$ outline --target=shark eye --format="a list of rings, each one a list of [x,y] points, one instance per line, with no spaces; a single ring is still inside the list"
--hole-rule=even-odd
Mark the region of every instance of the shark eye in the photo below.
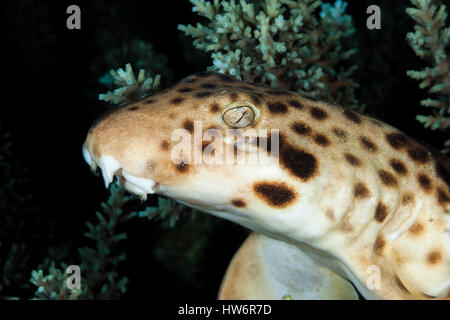
[[[252,107],[248,105],[242,104],[244,105],[238,105],[228,109],[224,111],[222,117],[224,122],[228,125],[235,128],[243,128],[248,126],[253,123],[255,117],[255,113]]]

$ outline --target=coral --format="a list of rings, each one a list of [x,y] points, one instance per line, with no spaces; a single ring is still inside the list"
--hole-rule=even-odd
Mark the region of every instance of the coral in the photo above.
[[[156,53],[153,44],[137,39],[123,41],[122,45],[116,46],[93,59],[89,69],[91,74],[91,83],[90,88],[87,92],[88,97],[92,98],[100,89],[99,83],[102,87],[112,92],[116,87],[116,77],[111,71],[117,69],[125,63],[131,61],[135,70],[142,70],[148,75],[164,74],[164,79],[159,79],[158,87],[166,87],[173,84],[173,72],[168,63],[168,59],[166,55]],[[115,99],[114,93],[110,93],[109,99]],[[117,103],[110,100],[107,101],[118,104],[123,101],[119,98]],[[106,73],[105,70],[112,70]],[[137,94],[136,99],[140,96]]]
[[[110,186],[110,195],[107,201],[101,204],[104,213],[96,212],[98,222],[95,226],[89,222],[86,223],[89,230],[84,236],[96,242],[96,248],[94,249],[87,247],[79,250],[80,258],[82,262],[80,266],[86,277],[86,283],[89,291],[86,297],[99,299],[112,298],[117,298],[125,292],[128,279],[124,278],[117,280],[118,275],[116,271],[117,264],[127,258],[125,252],[114,252],[118,242],[127,238],[127,234],[123,232],[118,233],[118,229],[122,227],[132,218],[136,216],[136,212],[125,213],[124,206],[134,197],[125,195],[126,191],[116,182]]]
[[[338,0],[332,5],[313,0],[294,1],[290,0],[269,0],[252,3],[242,0],[238,4],[234,1],[218,1],[190,0],[193,5],[193,11],[209,20],[208,25],[178,25],[179,30],[194,38],[194,46],[199,49],[211,53],[213,64],[209,69],[222,73],[226,73],[239,79],[288,89],[355,108],[357,103],[353,90],[358,86],[351,78],[356,67],[347,61],[356,51],[349,39],[354,32],[351,16],[345,14],[346,2]]]
[[[115,104],[126,104],[143,98],[149,95],[159,87],[161,77],[159,74],[153,77],[145,77],[145,69],[140,69],[137,80],[134,74],[131,64],[126,64],[126,68],[125,72],[121,67],[116,71],[111,69],[110,73],[114,79],[114,84],[119,87],[112,92],[108,92],[105,94],[99,94],[99,100],[103,100]]]
[[[80,268],[83,277],[81,290],[70,290],[65,287],[65,264],[61,264],[61,268],[56,268],[52,259],[48,259],[36,270],[32,271],[32,276],[30,280],[38,288],[35,294],[35,299],[117,299],[126,292],[127,278],[118,279],[117,265],[125,259],[127,255],[123,252],[117,252],[117,243],[127,238],[126,233],[117,231],[126,224],[128,220],[136,216],[136,212],[125,213],[124,207],[133,197],[125,195],[126,191],[116,182],[111,185],[108,201],[101,203],[104,212],[95,212],[99,223],[95,224],[87,222],[88,231],[84,236],[95,241],[96,245],[95,249],[88,247],[79,249]],[[52,261],[47,268],[44,266]],[[48,274],[44,275],[45,268]]]
[[[190,215],[191,219],[195,219],[196,210],[190,208],[178,203],[173,200],[161,197],[158,197],[158,207],[153,207],[149,206],[144,210],[138,213],[138,217],[144,218],[162,220],[164,225],[171,228],[175,226],[176,222],[179,220],[182,215]]]
[[[52,262],[49,268],[49,275],[44,276],[42,268],[36,271],[32,271],[31,280],[30,278],[31,283],[38,287],[34,299],[39,300],[75,300],[79,298],[83,291],[75,289],[68,289],[66,285],[68,274],[55,267],[54,263]],[[62,265],[62,270],[66,270],[65,265]]]
[[[143,69],[146,73],[150,73],[151,71],[156,74],[164,74],[164,80],[169,83],[171,83],[173,79],[173,72],[168,63],[168,59],[166,55],[156,53],[153,44],[138,39],[134,39],[129,42],[125,42],[122,46],[113,49],[107,52],[103,58],[103,61],[113,68],[119,66],[125,61],[133,61],[133,66],[137,69]],[[108,73],[100,79],[100,83],[109,86],[113,86],[113,80],[109,73]]]
[[[447,15],[446,8],[443,4],[437,5],[431,0],[410,0],[415,7],[406,9],[407,14],[417,23],[414,27],[415,32],[409,32],[406,37],[408,42],[416,54],[429,65],[420,71],[410,70],[406,74],[414,79],[421,81],[419,87],[422,89],[428,88],[428,92],[432,97],[421,101],[421,106],[432,108],[431,115],[417,115],[416,119],[422,123],[427,128],[434,130],[445,130],[450,128],[450,57],[448,56],[450,40],[450,27],[445,26]],[[444,151],[449,152],[450,139],[445,142],[445,147]]]
[[[232,232],[233,238],[243,241],[249,233],[241,227],[233,226],[231,230],[225,228],[231,225],[219,219],[206,214],[189,214],[191,209],[187,207],[175,204],[180,211],[180,215],[175,226],[170,229],[170,219],[160,217],[160,227],[152,235],[153,242],[157,244],[152,251],[153,257],[158,264],[162,266],[165,273],[175,280],[177,284],[183,286],[185,290],[193,291],[198,289],[200,294],[204,294],[205,287],[210,285],[209,281],[216,284],[221,279],[210,279],[213,275],[209,272],[210,268],[214,268],[217,263],[211,259],[211,254],[218,251],[223,252],[229,249],[230,243],[225,244],[221,250],[219,242],[222,237],[226,237]],[[213,288],[211,294],[216,294],[217,288]],[[228,254],[232,255],[235,250],[231,250]],[[169,206],[169,211],[174,210]],[[215,275],[220,277],[220,273]]]

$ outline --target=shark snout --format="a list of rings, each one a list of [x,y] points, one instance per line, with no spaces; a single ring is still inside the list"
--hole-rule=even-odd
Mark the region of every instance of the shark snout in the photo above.
[[[84,142],[82,149],[83,158],[90,167],[93,172],[100,168],[106,188],[108,188],[109,184],[113,182],[115,176],[118,177],[122,185],[130,192],[146,200],[147,194],[155,194],[155,188],[159,185],[156,181],[146,178],[137,176],[127,171],[115,157],[110,155],[102,155],[97,157],[91,153]]]

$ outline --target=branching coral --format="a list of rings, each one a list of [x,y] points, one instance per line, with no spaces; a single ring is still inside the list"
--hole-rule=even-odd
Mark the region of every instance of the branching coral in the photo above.
[[[130,64],[126,64],[126,70],[119,68],[117,71],[113,70],[109,71],[114,79],[114,83],[118,88],[111,92],[104,94],[99,94],[99,99],[116,104],[126,104],[143,98],[148,95],[149,95],[159,87],[161,77],[159,74],[154,77],[145,77],[145,69],[140,69],[137,80]]]
[[[152,72],[158,74],[164,73],[164,81],[172,80],[173,76],[173,73],[171,69],[168,65],[168,59],[166,55],[156,53],[153,44],[138,39],[134,39],[125,43],[121,46],[107,52],[103,59],[106,62],[111,66],[119,66],[125,61],[132,61],[135,68],[138,69],[143,69],[148,73]],[[100,83],[107,84],[104,80]]]
[[[415,71],[411,70],[407,72],[408,76],[422,82],[418,85],[422,89],[428,88],[428,92],[432,97],[421,101],[422,106],[433,108],[430,115],[417,115],[416,119],[432,130],[445,130],[450,128],[450,57],[448,56],[450,40],[450,27],[445,26],[447,15],[446,8],[443,4],[437,5],[431,0],[410,0],[416,8],[407,8],[406,11],[416,23],[414,32],[407,33],[407,40],[417,55],[430,65],[419,71]],[[443,150],[449,152],[450,143],[450,139],[445,142],[446,149]]]
[[[67,276],[65,273],[66,264],[61,264],[61,269],[56,267],[52,261],[47,269],[48,274],[44,275],[44,267],[45,263],[36,270],[32,272],[31,282],[38,287],[34,298],[41,299],[73,299],[77,298],[88,299],[114,299],[118,298],[126,292],[126,287],[128,280],[126,277],[118,279],[117,265],[126,258],[125,252],[117,252],[117,244],[122,240],[126,239],[126,234],[117,230],[124,226],[129,219],[136,216],[136,212],[125,213],[123,208],[133,197],[125,195],[125,190],[117,183],[111,185],[110,190],[110,195],[107,201],[101,204],[103,212],[95,212],[99,222],[94,225],[88,221],[86,224],[89,230],[85,234],[86,237],[95,241],[97,245],[95,249],[88,247],[79,249],[80,267],[83,278],[81,290],[70,290],[65,287],[65,280]]]
[[[173,71],[168,64],[168,59],[166,55],[156,53],[152,44],[138,39],[124,42],[121,46],[116,47],[95,59],[91,65],[90,70],[93,75],[93,79],[98,78],[100,84],[112,92],[102,95],[102,100],[117,104],[127,103],[143,97],[150,93],[158,87],[170,85],[173,80]],[[115,71],[119,66],[123,65],[126,61],[131,61],[135,69],[139,70],[138,80],[135,80],[135,75],[127,69],[123,71],[123,75],[120,75],[122,69]],[[146,87],[143,87],[146,80],[150,82],[152,77],[153,83]],[[141,72],[144,77],[139,84],[139,76]],[[144,74],[156,76],[145,78]],[[164,74],[164,80],[157,75]],[[97,83],[93,83],[91,87],[96,87]],[[105,74],[104,70],[111,70]],[[122,88],[114,90],[117,86]],[[91,92],[91,97],[94,93],[95,92]],[[130,80],[130,84],[126,83]]]
[[[103,213],[95,212],[99,222],[94,225],[87,221],[87,226],[89,231],[84,235],[96,242],[96,248],[94,249],[87,247],[79,250],[80,257],[82,262],[80,267],[84,272],[89,290],[86,297],[99,299],[112,298],[117,298],[126,291],[127,278],[117,279],[118,275],[116,271],[117,264],[126,258],[125,252],[115,253],[117,243],[122,240],[126,239],[127,235],[125,232],[118,232],[118,229],[122,227],[132,218],[136,216],[136,212],[126,213],[123,207],[134,197],[125,195],[126,191],[117,182],[110,187],[110,195],[107,202],[102,203]]]
[[[127,233],[117,231],[126,225],[131,218],[138,217],[152,219],[159,219],[167,226],[173,227],[182,214],[191,213],[191,220],[195,219],[194,210],[168,199],[159,198],[158,207],[149,207],[138,213],[134,211],[126,213],[125,205],[134,197],[126,195],[126,191],[116,182],[110,186],[110,195],[107,201],[101,204],[104,212],[95,212],[99,223],[93,224],[87,221],[88,232],[84,233],[86,237],[95,241],[95,248],[86,247],[79,249],[80,268],[82,277],[80,290],[66,288],[67,275],[65,272],[68,264],[60,263],[60,267],[56,267],[55,260],[62,260],[61,258],[55,259],[54,253],[52,259],[48,258],[36,269],[32,271],[30,282],[36,286],[35,299],[50,299],[55,300],[78,299],[115,299],[126,293],[128,278],[124,277],[120,278],[117,269],[120,262],[126,259],[126,252],[118,252],[117,246],[119,242],[127,238]],[[192,228],[202,228],[202,241],[188,242],[180,240],[184,237],[178,237],[181,231],[169,234],[172,240],[165,243],[165,247],[155,251],[156,258],[163,261],[174,257],[180,254],[177,250],[169,250],[170,245],[190,249],[182,253],[185,258],[183,274],[188,274],[199,268],[192,267],[199,264],[199,253],[204,247],[207,242],[205,238],[208,234],[205,230],[212,230],[209,217],[205,217],[203,223],[196,222],[192,225],[188,226],[183,234],[192,234]]]
[[[239,79],[285,88],[345,105],[356,107],[357,103],[353,89],[359,86],[350,78],[357,67],[347,61],[356,51],[349,40],[354,31],[351,16],[345,14],[346,2],[338,0],[332,5],[313,0],[269,0],[252,3],[245,0],[235,1],[220,1],[189,0],[194,5],[192,10],[210,21],[207,25],[179,25],[178,28],[194,39],[194,47],[211,53],[213,64],[209,69],[234,76]]]
[[[56,268],[53,262],[52,262],[48,270],[49,274],[44,276],[42,268],[36,271],[32,271],[31,280],[30,278],[31,283],[38,287],[38,288],[35,294],[35,299],[40,300],[76,300],[82,294],[83,290],[72,289],[68,289],[66,285],[68,274],[61,270],[65,270],[65,265],[62,265],[62,269]]]
[[[153,207],[149,206],[144,210],[138,213],[139,217],[145,217],[149,219],[155,219],[162,220],[165,225],[169,227],[174,227],[176,223],[182,215],[186,215],[190,213],[190,217],[194,220],[196,210],[190,208],[178,203],[173,200],[161,197],[158,197],[158,207]]]

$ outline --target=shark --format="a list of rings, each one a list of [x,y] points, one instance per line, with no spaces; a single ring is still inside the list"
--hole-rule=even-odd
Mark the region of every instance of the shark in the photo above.
[[[83,157],[93,170],[100,168],[106,187],[116,177],[128,191],[144,199],[151,193],[164,196],[206,213],[231,221],[251,230],[251,234],[232,259],[219,290],[218,299],[358,299],[358,294],[367,299],[448,299],[450,294],[450,160],[386,123],[351,110],[293,92],[238,80],[220,73],[202,72],[187,77],[172,87],[114,110],[99,118],[90,129],[83,147]]]

